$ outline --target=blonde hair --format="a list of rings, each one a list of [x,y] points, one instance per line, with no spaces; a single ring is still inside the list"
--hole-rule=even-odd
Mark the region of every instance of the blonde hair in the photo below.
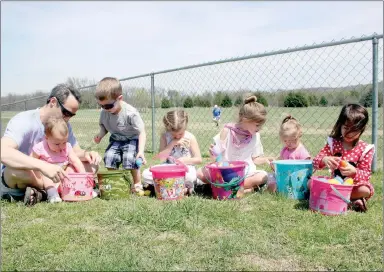
[[[122,96],[122,87],[118,79],[117,78],[109,77],[105,77],[97,84],[96,89],[95,95],[96,99],[100,100],[101,101],[111,99],[117,99],[121,94]]]
[[[69,133],[68,126],[64,119],[63,118],[59,118],[52,116],[48,118],[44,125],[45,129],[45,135],[48,136],[52,136],[52,132],[55,131],[59,133],[62,137],[68,136]]]
[[[175,111],[170,111],[166,113],[166,114],[163,118],[163,122],[166,130],[169,131],[178,131],[184,129],[186,129],[188,122],[188,113],[183,110],[173,110]]]
[[[265,107],[261,104],[257,102],[257,97],[253,95],[244,99],[244,101],[239,111],[239,120],[237,121],[241,122],[244,118],[261,124],[264,124],[266,120],[266,115],[267,113]]]
[[[302,128],[299,122],[295,118],[290,115],[287,115],[283,120],[280,126],[279,134],[281,138],[290,137],[300,138],[302,135]]]

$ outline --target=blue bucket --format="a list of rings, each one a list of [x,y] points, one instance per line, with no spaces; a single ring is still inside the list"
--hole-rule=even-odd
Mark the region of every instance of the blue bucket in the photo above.
[[[278,160],[272,162],[275,166],[275,171],[277,186],[277,191],[282,194],[292,199],[298,199],[300,200],[305,199],[308,193],[307,183],[310,178],[312,174],[313,170],[312,160]]]

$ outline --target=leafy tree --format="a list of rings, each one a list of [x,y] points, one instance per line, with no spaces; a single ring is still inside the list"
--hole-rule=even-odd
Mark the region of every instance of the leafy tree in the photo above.
[[[235,106],[237,106],[241,105],[243,101],[241,97],[242,96],[238,96],[234,103]]]
[[[219,91],[215,93],[213,99],[213,104],[216,105],[221,105],[225,95],[224,94],[222,91]]]
[[[319,104],[319,100],[317,96],[313,94],[312,94],[308,96],[309,104],[312,106],[318,106]]]
[[[326,98],[324,97],[326,96],[321,96],[319,103],[319,105],[323,106],[327,106],[328,104],[328,102]]]
[[[284,107],[308,107],[308,101],[304,94],[300,93],[301,92],[295,93],[290,92],[286,97],[284,101]]]
[[[268,103],[265,97],[259,92],[258,92],[254,94],[257,98],[257,102],[265,106],[266,107],[268,107]]]
[[[169,99],[165,98],[163,98],[161,102],[161,108],[169,108],[171,107],[171,103]]]
[[[192,98],[188,96],[185,100],[183,105],[185,109],[186,108],[193,108],[194,106],[194,104]]]
[[[232,101],[230,97],[226,94],[223,99],[220,105],[220,106],[225,108],[228,107],[232,107]]]
[[[362,96],[359,102],[361,102],[359,103],[365,107],[372,107],[373,102],[372,99],[373,94],[373,90],[371,87],[368,92],[367,92],[363,95]],[[383,96],[382,91],[379,91],[378,98],[378,105],[380,108],[383,102]]]

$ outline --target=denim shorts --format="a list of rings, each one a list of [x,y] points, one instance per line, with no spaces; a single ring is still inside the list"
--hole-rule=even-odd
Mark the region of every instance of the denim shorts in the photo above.
[[[133,139],[125,141],[110,141],[110,142],[105,152],[104,157],[104,162],[106,168],[118,169],[121,164],[122,164],[123,169],[138,169],[138,168],[135,162],[136,161],[136,157],[138,150],[138,139]]]

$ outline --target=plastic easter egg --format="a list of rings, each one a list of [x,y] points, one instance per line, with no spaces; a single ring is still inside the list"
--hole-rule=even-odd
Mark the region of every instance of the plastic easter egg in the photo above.
[[[137,195],[142,196],[144,196],[145,192],[144,194],[144,191],[139,191],[137,194]]]
[[[344,181],[343,180],[340,176],[337,176],[333,179],[337,180],[340,184],[343,184]]]
[[[352,178],[347,178],[344,182],[343,184],[346,185],[353,185],[353,181],[354,182]]]
[[[328,183],[333,184],[340,184],[337,180],[333,179],[329,179],[328,182]]]
[[[151,193],[151,191],[149,190],[145,190],[144,193],[145,196],[149,196]]]
[[[224,162],[223,161],[222,166],[225,167],[229,166],[229,163],[228,162]]]
[[[138,160],[137,158],[135,162],[138,168],[139,167],[143,164],[143,159],[142,158],[138,158]]]
[[[348,164],[348,162],[344,160],[343,159],[340,163],[340,167],[346,167]]]

